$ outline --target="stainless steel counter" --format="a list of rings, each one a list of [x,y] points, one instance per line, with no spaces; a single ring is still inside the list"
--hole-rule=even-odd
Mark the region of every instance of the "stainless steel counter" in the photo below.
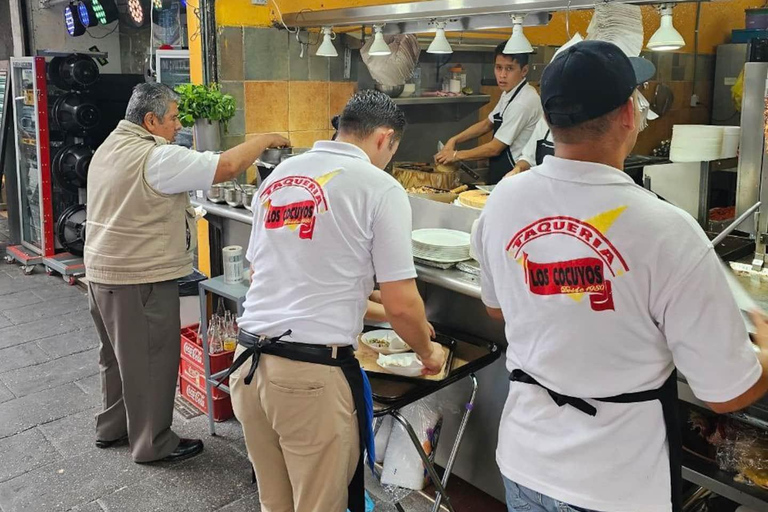
[[[231,207],[225,203],[221,204],[214,203],[205,199],[192,199],[191,202],[194,207],[201,206],[210,214],[220,217],[229,219],[249,224],[252,224],[252,213],[244,208],[235,208]]]

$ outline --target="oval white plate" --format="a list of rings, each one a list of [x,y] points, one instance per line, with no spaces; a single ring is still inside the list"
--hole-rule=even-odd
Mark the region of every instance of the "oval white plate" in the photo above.
[[[448,247],[470,246],[470,234],[462,231],[445,229],[419,229],[412,232],[412,240],[420,244],[424,244],[429,246]]]
[[[416,377],[421,376],[424,366],[418,358],[416,354],[412,353],[395,354],[389,355],[380,354],[378,358],[377,363],[381,368],[390,373],[402,376],[411,377]]]
[[[392,329],[381,329],[367,332],[361,335],[361,341],[367,346],[377,353],[387,355],[392,354],[396,354],[410,351],[411,349]],[[387,347],[380,347],[373,345],[369,342],[374,339],[386,339],[391,344]]]

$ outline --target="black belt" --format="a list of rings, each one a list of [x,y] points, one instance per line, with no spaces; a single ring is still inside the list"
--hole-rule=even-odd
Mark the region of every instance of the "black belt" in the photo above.
[[[352,346],[331,347],[292,342],[285,342],[281,340],[293,331],[289,330],[279,336],[271,338],[256,335],[240,329],[237,342],[246,348],[234,361],[227,373],[219,381],[217,387],[248,360],[252,359],[251,367],[243,381],[246,386],[250,384],[257,368],[262,353],[297,361],[340,367],[349,385],[355,406],[359,429],[360,457],[352,480],[348,488],[348,510],[352,512],[365,512],[363,462],[366,443],[366,407],[364,393],[363,376]]]
[[[677,373],[675,369],[660,388],[646,391],[629,393],[603,398],[594,398],[595,401],[611,403],[638,403],[656,400],[660,400],[667,434],[669,454],[671,486],[671,499],[673,512],[680,512],[682,508],[682,440],[679,417],[677,387]],[[515,369],[510,375],[510,381],[536,385],[546,390],[555,403],[561,407],[567,404],[590,416],[596,416],[598,410],[585,400],[556,392],[541,384],[523,370]]]

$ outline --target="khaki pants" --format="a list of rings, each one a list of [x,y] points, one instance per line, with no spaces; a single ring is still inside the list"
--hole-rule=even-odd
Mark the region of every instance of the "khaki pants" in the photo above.
[[[246,386],[242,379],[251,366],[249,360],[230,376],[233,408],[243,428],[248,453],[257,476],[262,512],[345,512],[347,507],[348,486],[355,472],[360,454],[358,422],[350,388],[340,368],[291,360],[263,353],[251,384]],[[239,345],[236,357],[245,349]]]
[[[112,441],[128,435],[134,462],[150,462],[167,456],[178,446],[179,437],[171,431],[175,393],[180,354],[180,306],[177,281],[168,282],[137,285],[106,285],[89,283],[89,300],[91,314],[100,339],[99,363],[100,367],[103,410],[97,417],[97,440]]]

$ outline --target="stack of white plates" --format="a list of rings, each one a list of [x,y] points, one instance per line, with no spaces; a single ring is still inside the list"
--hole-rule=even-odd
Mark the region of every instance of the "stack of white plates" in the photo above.
[[[639,56],[643,45],[643,25],[642,12],[639,6],[612,2],[597,2],[591,22],[587,29],[587,40],[596,40],[607,41],[617,45],[627,56]]]
[[[723,127],[707,125],[674,125],[669,159],[673,162],[696,162],[717,160],[721,158],[723,143]]]
[[[736,126],[728,126],[723,128],[723,141],[721,153],[721,158],[737,158],[740,138],[740,127]]]
[[[470,259],[469,253],[470,245],[470,234],[465,232],[445,229],[422,229],[416,230],[412,233],[412,244],[414,257],[422,260],[431,261],[439,263],[455,263]]]

